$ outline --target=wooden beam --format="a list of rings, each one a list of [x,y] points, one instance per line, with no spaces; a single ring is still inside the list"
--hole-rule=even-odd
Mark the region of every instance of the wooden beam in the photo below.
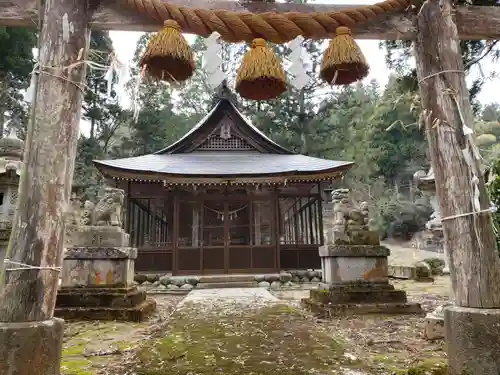
[[[87,23],[88,10],[86,0],[51,0],[45,2],[43,26],[40,33],[41,43],[39,62],[41,71],[38,75],[33,111],[28,128],[24,161],[19,190],[18,211],[14,221],[6,259],[35,267],[23,269],[10,263],[5,271],[5,285],[0,296],[0,322],[24,322],[49,320],[53,317],[60,274],[56,267],[61,267],[65,228],[65,214],[69,203],[79,131],[80,115],[83,96],[82,84],[85,77],[85,60],[90,34]],[[39,369],[32,368],[31,373],[37,373]]]
[[[329,12],[353,7],[353,5],[307,4],[256,2],[243,2],[227,0],[168,0],[168,3],[203,9],[221,9],[235,11],[260,13],[272,11],[281,13],[288,12]],[[154,31],[158,30],[160,25],[149,17],[127,8],[120,1],[112,0],[103,0],[100,6],[94,13],[90,22],[91,28],[97,30]],[[485,7],[472,6],[468,7],[458,7],[455,11],[458,30],[460,39],[467,40],[490,39],[500,39],[500,7]],[[387,15],[352,29],[357,39],[406,40],[415,39],[416,33],[415,16],[409,13],[396,13]],[[37,21],[36,0],[0,0],[0,25],[7,26],[35,26]]]
[[[468,147],[472,155],[472,146],[463,130],[464,126],[473,127],[474,120],[466,83],[457,30],[454,21],[450,16],[451,0],[427,0],[421,10],[417,21],[418,35],[415,45],[416,53],[416,63],[427,136],[444,231],[445,245],[448,250],[454,303],[459,306],[478,308],[500,308],[500,261],[497,250],[494,230],[490,213],[471,214],[475,211],[487,211],[490,206],[479,161],[471,155],[469,164],[463,150]],[[476,186],[473,181],[474,174],[477,179],[480,208],[475,208],[471,197],[475,197]]]

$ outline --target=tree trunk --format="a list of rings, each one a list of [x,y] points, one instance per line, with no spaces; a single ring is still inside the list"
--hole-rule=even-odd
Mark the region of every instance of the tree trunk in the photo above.
[[[46,0],[44,7],[43,25],[41,30],[40,67],[49,74],[39,73],[33,111],[26,141],[25,160],[21,178],[17,213],[6,257],[12,261],[40,267],[61,267],[64,233],[64,215],[69,203],[79,129],[80,115],[83,94],[82,85],[85,75],[84,61],[90,35],[88,27],[87,1],[61,0]],[[5,282],[0,298],[0,321],[7,322],[40,321],[53,318],[59,275],[58,270],[40,269],[5,271]],[[16,265],[10,264],[5,268],[20,268]]]
[[[472,163],[468,164],[463,152],[469,141],[463,130],[463,125],[473,128],[473,116],[466,84],[458,37],[457,28],[452,17],[452,0],[427,0],[422,7],[417,18],[418,35],[415,43],[417,70],[430,154],[443,221],[445,245],[449,251],[450,271],[454,301],[457,305],[465,307],[488,308],[500,307],[500,262],[497,251],[491,215],[487,212],[476,214],[468,214],[476,210],[472,200],[475,190],[479,192],[480,210],[487,210],[490,204],[480,167],[480,161],[471,156]],[[478,179],[477,189],[472,181],[474,173]],[[463,216],[445,219],[457,215]]]

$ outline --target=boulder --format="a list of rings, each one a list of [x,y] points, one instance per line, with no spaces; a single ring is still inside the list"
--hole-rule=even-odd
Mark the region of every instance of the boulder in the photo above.
[[[255,275],[254,280],[258,283],[263,282],[261,281],[265,281],[265,275]]]
[[[181,289],[190,290],[194,288],[194,286],[189,283],[185,283],[187,284],[183,284],[180,288]]]
[[[268,283],[272,283],[274,281],[279,281],[279,275],[273,274],[269,274],[271,275],[265,275],[265,281],[270,282]]]
[[[279,281],[273,281],[270,285],[271,288],[276,289],[281,288],[281,282]]]
[[[147,276],[143,274],[135,274],[134,277],[134,281],[135,281],[140,284],[141,284],[148,280]]]
[[[262,281],[258,283],[258,286],[260,287],[267,288],[268,288],[272,285],[268,282],[266,281]]]
[[[297,270],[295,274],[300,278],[307,277],[307,275],[308,271],[304,270]]]
[[[148,281],[154,284],[155,282],[159,281],[159,275],[147,275],[147,281]]]
[[[159,280],[160,284],[161,284],[165,286],[169,285],[170,284],[170,280],[171,280],[170,276],[161,276]]]
[[[316,271],[311,270],[307,271],[307,277],[310,279],[312,279],[318,276],[318,272]]]
[[[170,279],[170,283],[178,287],[182,286],[182,285],[186,284],[186,282],[185,278],[179,277],[173,277]]]
[[[288,282],[292,280],[292,275],[289,273],[280,273],[279,278],[279,280],[283,283],[284,283]]]
[[[193,277],[188,277],[186,280],[186,282],[192,286],[196,286],[199,282],[199,278],[195,276],[191,276]]]
[[[168,289],[175,290],[179,289],[179,288],[178,286],[173,284],[169,284],[167,287]]]

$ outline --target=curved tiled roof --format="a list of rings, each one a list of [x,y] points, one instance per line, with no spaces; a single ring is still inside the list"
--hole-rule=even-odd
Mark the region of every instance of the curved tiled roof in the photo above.
[[[196,151],[184,154],[153,154],[123,159],[101,161],[97,163],[112,168],[124,169],[144,173],[162,173],[170,175],[230,176],[245,176],[268,175],[294,173],[299,174],[328,172],[343,167],[347,167],[353,164],[352,162],[333,161],[296,154],[266,154],[254,151],[237,153],[231,152]]]
[[[222,99],[215,106],[202,120],[180,139],[164,149],[148,155],[112,160],[94,160],[95,165],[106,175],[112,174],[116,177],[123,175],[136,175],[139,179],[144,178],[149,179],[148,175],[182,176],[197,177],[215,177],[219,178],[243,176],[305,175],[309,176],[323,174],[336,173],[347,169],[354,164],[350,162],[327,160],[293,153],[270,139],[265,135],[247,119],[243,115],[230,100]],[[192,148],[194,144],[206,138],[216,124],[227,114],[234,122],[234,126],[252,139],[254,143],[259,145],[258,149],[250,150],[225,151],[215,150],[203,151]]]

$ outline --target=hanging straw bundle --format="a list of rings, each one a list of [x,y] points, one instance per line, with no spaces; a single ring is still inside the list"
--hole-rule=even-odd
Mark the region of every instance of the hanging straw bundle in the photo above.
[[[140,67],[145,67],[145,71],[147,75],[153,78],[169,82],[179,82],[184,81],[191,77],[195,69],[195,64],[191,48],[181,32],[181,28],[175,20],[167,20],[164,24],[164,28],[155,35],[150,41],[139,63]]]
[[[336,29],[336,35],[331,41],[328,48],[325,52],[320,72],[320,77],[329,84],[342,85],[347,85],[365,78],[368,74],[369,70],[366,60],[359,46],[353,38],[351,34],[351,30],[347,27],[341,26]]]
[[[257,38],[253,40],[251,48],[247,51],[243,58],[241,65],[237,73],[236,84],[236,91],[244,98],[252,100],[267,100],[275,98],[287,90],[287,84],[284,71],[281,62],[272,49],[267,46],[267,42],[263,39]]]

